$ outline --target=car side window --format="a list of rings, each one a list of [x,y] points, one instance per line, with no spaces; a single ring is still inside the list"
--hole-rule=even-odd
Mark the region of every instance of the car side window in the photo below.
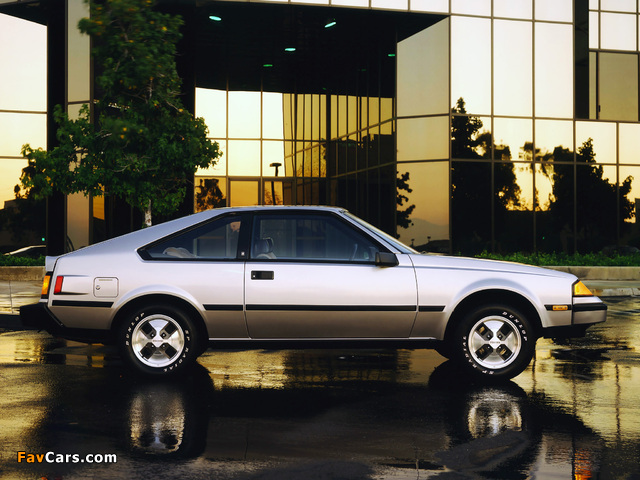
[[[257,215],[254,220],[251,251],[251,258],[263,260],[316,260],[320,261],[359,262],[365,263],[375,261],[375,255],[379,248],[374,242],[358,231],[330,215],[297,214],[279,215]]]
[[[145,249],[146,254],[153,259],[202,259],[206,260],[215,259],[235,259],[237,255],[240,228],[242,223],[241,216],[232,216],[215,220],[157,242]]]

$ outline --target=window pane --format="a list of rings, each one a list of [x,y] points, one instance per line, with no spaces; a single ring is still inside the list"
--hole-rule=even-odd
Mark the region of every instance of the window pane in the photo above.
[[[371,6],[374,8],[389,9],[393,9],[408,10],[408,0],[371,0]]]
[[[399,43],[397,48],[398,116],[421,115],[431,113],[447,113],[449,107],[446,100],[448,87],[448,38],[449,22],[444,20]]]
[[[534,9],[535,7],[535,20],[544,20],[557,21],[572,22],[573,18],[573,0],[535,0]]]
[[[230,192],[228,204],[230,206],[253,206],[259,204],[259,197],[258,193],[259,187],[258,181],[252,181],[232,180],[230,183]]]
[[[532,0],[494,0],[494,17],[503,17],[525,19],[532,19]]]
[[[404,163],[398,164],[398,187],[397,194],[402,203],[398,208],[396,216],[398,225],[397,232],[400,240],[407,245],[412,245],[419,251],[428,251],[444,253],[449,253],[449,162],[431,162],[427,163]]]
[[[531,156],[532,136],[532,120],[496,118],[495,117],[494,124],[495,160],[512,161],[519,160],[524,161],[528,161],[532,160]]]
[[[210,89],[196,88],[196,98],[195,102],[196,116],[203,118],[209,130],[209,136],[226,137],[227,133],[226,108],[226,92],[221,90],[214,90]]]
[[[637,19],[636,15],[608,13],[601,13],[601,48],[611,50],[636,50],[636,37]]]
[[[46,103],[47,53],[47,27],[8,15],[0,14],[0,21],[2,25],[0,32],[0,87],[0,109],[27,111],[45,111],[47,107]]]
[[[228,141],[228,175],[233,176],[260,176],[260,141],[256,140],[255,141],[249,140],[245,141],[235,140]]]
[[[574,179],[574,164],[549,164],[539,165],[536,171],[536,187],[539,193],[540,212],[536,214],[537,224],[537,241],[536,245],[539,250],[547,252],[558,252],[573,253],[575,240],[574,229],[574,212],[575,200]]]
[[[511,252],[518,251],[531,251],[533,246],[533,175],[531,163],[510,162],[494,163],[494,181],[496,188],[494,195],[496,250],[501,251]]]
[[[532,115],[532,26],[530,22],[509,21],[495,20],[494,28],[494,113],[498,115],[507,115],[528,116]]]
[[[411,0],[411,10],[414,11],[435,12],[448,13],[449,9],[449,0]]]
[[[265,181],[263,187],[264,196],[263,201],[263,205],[291,205],[294,203],[293,198],[293,185],[291,181],[276,181],[273,180],[269,181]]]
[[[616,125],[613,123],[595,122],[576,122],[576,162],[589,163],[594,161],[598,163],[616,163]]]
[[[448,158],[449,154],[449,146],[447,141],[449,126],[449,117],[428,117],[426,118],[398,119],[398,126],[397,139],[398,161],[442,159]]]
[[[491,110],[491,24],[490,20],[462,17],[451,17],[451,105],[455,105],[458,99],[463,98],[466,105],[467,112],[477,114],[489,114]],[[469,38],[475,39],[473,48],[469,48]]]
[[[457,115],[452,117],[451,148],[451,152],[452,158],[464,158],[469,159],[490,158],[491,154],[491,119],[487,117],[478,117]]]
[[[598,78],[597,62],[598,52],[589,52],[589,119],[598,119],[598,97],[597,99],[598,82],[597,78]]]
[[[5,202],[15,200],[15,193],[14,189],[17,184],[18,186],[22,170],[28,165],[25,159],[14,159],[0,158],[0,205],[5,206]]]
[[[491,0],[451,0],[451,7],[452,13],[487,16],[491,16]]]
[[[535,133],[536,159],[540,161],[551,161],[555,151],[559,153],[563,150],[573,151],[573,123],[570,121],[536,120],[535,125]],[[566,161],[567,157],[563,155],[562,161]],[[569,161],[573,162],[572,153]],[[559,157],[555,161],[561,161]]]
[[[195,179],[195,211],[198,212],[213,208],[226,207],[226,178],[204,177],[197,176]]]
[[[76,28],[67,28],[67,44],[68,58],[73,60],[67,61],[67,72],[68,102],[85,101],[90,100],[91,90],[91,37],[82,33]],[[77,25],[81,18],[89,16],[89,10],[88,5],[83,2],[71,1],[67,3],[67,25]]]
[[[594,49],[599,49],[599,12],[589,12],[589,48]]]
[[[333,0],[331,1],[332,5],[350,6],[357,7],[368,7],[369,5],[369,0]]]
[[[535,169],[536,211],[546,212],[542,216],[545,216],[549,209],[552,195],[552,167],[550,163],[536,164]]]
[[[560,117],[571,118],[573,114],[573,103],[574,99],[573,82],[573,28],[569,25],[555,24],[536,22],[535,40],[535,83],[536,87],[535,98],[535,110],[536,116],[545,117]]]
[[[33,149],[46,146],[46,115],[42,114],[34,114],[8,113],[0,112],[0,156],[13,157],[21,156],[20,152],[23,145],[29,143]]]
[[[262,168],[263,176],[281,176],[292,175],[292,172],[286,172],[284,157],[284,142],[280,141],[264,141],[262,144],[262,155],[263,161]]]
[[[255,217],[251,253],[252,258],[268,260],[284,259],[338,261],[373,262],[379,248],[367,238],[338,220],[326,215],[271,215]]]
[[[636,164],[640,164],[640,124],[619,124],[619,163]]]
[[[625,195],[620,210],[620,219],[623,224],[624,229],[622,233],[623,238],[630,233],[634,233],[638,226],[638,209],[640,206],[640,167],[620,167],[619,172],[619,184],[623,190],[630,189]]]
[[[242,222],[242,216],[230,216],[223,219],[219,219],[160,242],[145,249],[150,256],[155,259],[180,259],[184,260],[195,259],[236,259],[239,233]]]
[[[607,11],[630,12],[636,12],[636,0],[601,0],[601,10]]]
[[[576,202],[579,207],[576,211],[577,217],[577,246],[579,252],[597,252],[609,245],[616,245],[617,228],[618,224],[617,195],[615,186],[617,182],[616,171],[614,166],[599,168],[599,166],[578,164],[576,171]],[[580,149],[578,149],[578,159],[580,159]]]
[[[599,93],[600,107],[599,118],[606,120],[615,120],[638,121],[638,56],[634,54],[612,53],[599,53],[599,73],[600,71]]]
[[[260,92],[229,92],[228,127],[229,137],[238,138],[260,138]]]
[[[468,255],[491,249],[492,238],[491,227],[492,196],[491,187],[491,165],[487,163],[469,162],[452,162],[452,194],[451,208],[453,252],[463,252]]]
[[[215,160],[216,164],[212,167],[204,169],[199,167],[195,175],[211,176],[212,175],[227,175],[227,141],[222,139],[216,140],[215,138],[213,141],[217,142],[219,146],[219,150],[222,155]]]

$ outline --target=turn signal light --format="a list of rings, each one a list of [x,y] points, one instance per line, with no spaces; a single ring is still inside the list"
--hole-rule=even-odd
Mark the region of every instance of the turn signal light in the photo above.
[[[573,295],[576,296],[593,296],[593,294],[586,285],[584,285],[582,281],[577,281],[573,286]]]
[[[41,295],[43,298],[47,298],[48,296],[51,278],[51,274],[46,274],[43,280]]]

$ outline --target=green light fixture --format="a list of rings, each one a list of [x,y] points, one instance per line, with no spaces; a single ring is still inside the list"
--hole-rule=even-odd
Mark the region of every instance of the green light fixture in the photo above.
[[[337,21],[335,19],[331,19],[327,21],[327,22],[324,26],[325,29],[328,29],[333,27],[337,25]]]
[[[210,14],[209,19],[215,22],[221,22],[222,20],[221,16],[211,15]]]

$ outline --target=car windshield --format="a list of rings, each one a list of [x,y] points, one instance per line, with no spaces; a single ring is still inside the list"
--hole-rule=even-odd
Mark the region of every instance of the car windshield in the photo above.
[[[365,228],[374,232],[379,236],[383,238],[386,242],[392,245],[396,248],[402,253],[407,254],[415,254],[420,253],[415,250],[407,246],[390,235],[365,221],[354,215],[348,212],[345,212],[348,217]]]

